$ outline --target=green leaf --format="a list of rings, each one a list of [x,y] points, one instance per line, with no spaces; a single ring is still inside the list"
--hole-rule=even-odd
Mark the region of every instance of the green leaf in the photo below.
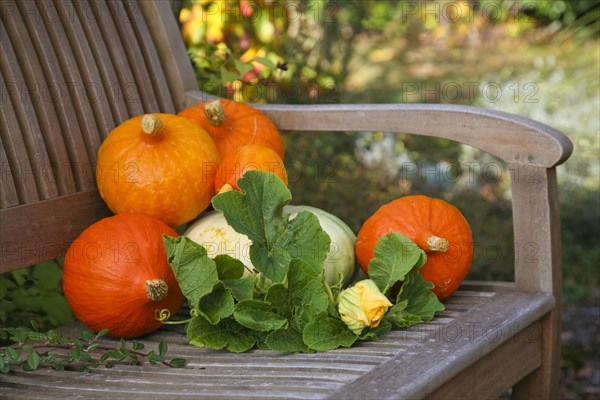
[[[160,341],[159,346],[159,355],[162,356],[166,355],[166,354],[168,350],[168,344],[164,341]]]
[[[87,329],[83,329],[80,334],[80,337],[85,341],[89,341],[93,339],[95,335],[94,334],[93,332]]]
[[[203,317],[195,317],[189,323],[187,329],[188,339],[190,344],[219,350],[225,348],[230,351],[235,352],[243,352],[249,350],[255,346],[257,339],[249,330],[238,323],[232,318],[225,319],[214,325],[209,322]]]
[[[326,351],[335,349],[341,347],[350,347],[356,340],[358,336],[348,329],[344,322],[339,319],[330,317],[325,312],[318,316],[305,327],[302,335],[304,343],[311,349],[319,351]]]
[[[419,259],[415,265],[414,264],[413,270],[420,269],[427,261],[427,255],[425,251],[422,251],[420,256]]]
[[[21,352],[20,351],[15,349],[12,347],[6,347],[5,349],[5,353],[6,355],[12,363],[17,363],[19,360],[21,356]]]
[[[167,235],[163,235],[165,245],[169,262],[181,289],[191,308],[198,308],[199,303],[201,298],[212,292],[214,286],[219,280],[215,261],[208,257],[206,249],[188,238],[183,236],[176,238],[171,237]]]
[[[299,331],[318,314],[327,310],[329,303],[329,299],[323,288],[322,274],[316,274],[308,264],[298,260],[294,260],[290,264],[289,270],[287,276],[288,285],[278,284],[272,286],[264,299],[275,306],[278,314],[291,319],[293,324]]]
[[[419,316],[409,313],[406,309],[408,305],[408,300],[404,300],[404,301],[396,303],[393,307],[390,308],[386,314],[385,319],[400,328],[405,328],[422,322],[422,320]]]
[[[98,338],[106,335],[107,333],[108,335],[109,329],[104,328],[106,329],[103,329],[97,333],[96,337]]]
[[[176,368],[180,368],[185,367],[186,363],[187,365],[187,360],[182,358],[174,358],[169,361],[170,366]]]
[[[0,373],[7,373],[10,371],[10,367],[5,361],[4,357],[2,353],[0,353]]]
[[[30,340],[39,341],[45,341],[47,340],[47,336],[45,334],[38,332],[30,332],[28,333],[28,337]]]
[[[214,259],[217,269],[218,276],[220,280],[233,279],[237,279],[242,278],[245,270],[244,264],[240,261],[226,254],[220,254],[222,255],[217,255]]]
[[[36,352],[35,351],[31,351],[28,356],[27,361],[28,366],[33,370],[37,370],[40,364],[41,359],[40,355]]]
[[[36,265],[33,269],[32,276],[35,283],[38,288],[47,291],[54,290],[60,288],[61,281],[62,277],[62,271],[56,262],[52,261],[53,262],[49,262]]]
[[[240,301],[248,299],[252,299],[253,295],[254,287],[254,281],[252,277],[247,277],[240,279],[227,279],[222,281],[224,287],[230,290],[235,300]]]
[[[30,322],[32,326],[32,328],[34,332],[38,332],[39,330],[39,323],[37,321],[33,320],[30,321]]]
[[[143,350],[145,347],[144,343],[142,343],[136,340],[133,340],[132,342],[132,346],[133,350],[139,351],[137,350]]]
[[[318,219],[315,215],[308,211],[301,211],[288,224],[288,228],[285,233],[289,236],[284,238],[286,247],[292,258],[303,261],[307,264],[318,274],[323,273],[323,264],[330,250],[331,240],[329,236],[321,227]]]
[[[422,262],[426,255],[414,242],[404,235],[397,233],[390,233],[383,236],[378,240],[374,250],[375,257],[371,261],[368,266],[369,278],[373,280],[384,295],[389,295],[390,290],[396,282],[403,281],[405,277],[415,266]]]
[[[29,272],[27,269],[23,268],[24,269],[19,269],[11,272],[11,275],[17,286],[22,286],[26,283],[29,278]]]
[[[108,353],[110,356],[111,357],[119,362],[124,360],[124,359],[128,357],[120,351],[118,350],[110,350]]]
[[[369,328],[363,331],[359,336],[359,340],[375,340],[383,335],[388,333],[392,329],[392,325],[386,318],[380,321],[378,326],[374,328]]]
[[[100,346],[100,345],[101,344],[96,342],[89,345],[86,349],[86,351],[90,352],[95,350],[96,349]]]
[[[37,300],[42,311],[51,318],[54,319],[57,324],[65,324],[73,320],[73,314],[65,297],[61,294],[57,292],[51,292],[40,296]]]
[[[161,363],[164,361],[164,357],[161,355],[157,354],[154,352],[150,352],[148,355],[148,359],[152,364],[157,363]]]
[[[222,319],[231,316],[234,310],[234,300],[231,292],[229,289],[225,288],[222,282],[218,282],[213,288],[212,292],[204,296],[199,302],[198,309],[201,313],[204,316],[213,324],[217,323]]]
[[[291,199],[291,194],[285,184],[275,175],[270,172],[251,170],[238,180],[238,187],[244,192],[230,191],[215,196],[212,201],[214,208],[222,212],[230,226],[239,233],[246,235],[253,243],[250,249],[250,258],[255,268],[275,283],[284,283],[290,261],[295,258],[300,259],[310,264],[315,271],[320,271],[329,250],[330,238],[321,228],[317,217],[307,212],[300,213],[293,219],[289,221],[289,215],[283,213],[283,208]]]
[[[302,337],[302,333],[291,327],[287,327],[286,329],[282,329],[271,332],[265,339],[265,344],[271,349],[276,351],[293,353],[298,352],[308,352],[309,348],[305,345]]]
[[[412,271],[407,276],[397,297],[396,304],[407,300],[406,312],[419,317],[423,321],[430,321],[434,316],[437,311],[441,311],[445,309],[444,305],[440,302],[435,294],[431,290],[434,286],[431,282],[427,281],[423,278],[422,274],[416,271]]]
[[[233,316],[238,323],[250,329],[260,331],[269,331],[276,330],[286,327],[288,322],[286,318],[272,311],[273,307],[270,303],[258,300],[245,300],[236,304]]]
[[[82,348],[80,347],[76,347],[71,349],[70,354],[71,358],[75,361],[79,361],[81,358],[82,352]]]

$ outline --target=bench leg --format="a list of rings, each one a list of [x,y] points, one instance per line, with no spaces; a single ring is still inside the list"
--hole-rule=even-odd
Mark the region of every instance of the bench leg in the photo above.
[[[537,399],[542,400],[555,399],[559,399],[560,358],[560,334],[561,330],[560,311],[559,305],[554,310],[545,317],[540,325],[543,330],[542,343],[542,362],[541,366],[513,387],[512,398],[515,400],[532,400]]]

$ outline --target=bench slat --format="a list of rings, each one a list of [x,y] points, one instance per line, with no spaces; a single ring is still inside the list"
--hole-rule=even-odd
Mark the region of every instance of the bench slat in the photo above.
[[[52,259],[64,256],[68,248],[78,235],[87,227],[102,218],[112,215],[108,208],[99,196],[97,190],[86,192],[81,192],[31,204],[12,207],[0,210],[0,235],[2,239],[2,246],[0,256],[0,273],[7,272],[20,265],[31,265],[42,259]],[[25,212],[27,219],[22,218]]]
[[[130,22],[129,24],[134,31],[137,41],[136,45],[139,49],[143,57],[139,60],[147,68],[149,81],[154,91],[158,95],[153,98],[158,104],[158,108],[147,110],[149,112],[157,112],[176,113],[176,109],[171,97],[166,77],[147,24],[138,5],[132,2],[125,2],[123,6]]]
[[[134,32],[132,25],[142,22],[134,20],[135,16],[130,17],[121,2],[116,2],[110,1],[106,3],[112,15],[112,21],[114,21],[125,55],[133,76],[135,86],[144,112],[156,112],[160,110],[157,101],[157,97],[151,84],[151,79],[147,69]]]
[[[17,159],[18,150],[14,147],[19,146],[23,146],[22,140],[15,141],[11,140],[8,132],[15,132],[19,129],[11,102],[7,100],[0,108],[0,128],[1,168],[2,177],[0,180],[0,208],[12,207],[19,204],[20,200],[25,200],[29,193],[35,193],[36,197],[38,195],[32,180],[27,181],[23,181],[22,170],[28,164],[28,160],[23,160]],[[7,94],[7,89],[1,69],[1,60],[0,62],[0,91]],[[3,26],[0,26],[0,36],[4,34]]]
[[[40,88],[28,78],[35,76],[42,75],[40,64],[37,59],[28,33],[25,28],[15,5],[11,0],[6,7],[13,7],[15,12],[2,20],[0,34],[2,57],[0,57],[0,68],[6,86],[10,86],[7,91],[8,96],[2,98],[2,108],[9,107],[8,116],[9,120],[17,121],[19,129],[7,129],[2,135],[3,144],[7,149],[8,156],[15,166],[16,183],[24,188],[20,193],[22,201],[29,202],[54,197],[58,194],[55,180],[52,174],[44,173],[50,164],[45,142],[40,130],[39,124],[35,114],[35,104],[40,102]]]
[[[104,63],[112,63],[112,71],[117,78],[118,83],[110,89],[115,91],[117,95],[123,97],[127,111],[126,115],[129,117],[143,114],[144,110],[140,97],[140,93],[120,37],[119,36],[115,22],[112,18],[111,13],[105,1],[90,1],[89,3],[99,29],[101,36],[95,39],[103,41],[108,52],[109,57],[100,61]]]

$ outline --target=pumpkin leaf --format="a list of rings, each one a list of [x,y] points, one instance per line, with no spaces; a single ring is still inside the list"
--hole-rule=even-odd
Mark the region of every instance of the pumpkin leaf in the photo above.
[[[238,323],[250,329],[261,331],[270,331],[280,329],[286,327],[288,322],[287,318],[281,316],[274,312],[273,311],[273,307],[269,302],[249,299],[251,300],[244,300],[236,304],[233,316]]]
[[[349,347],[356,341],[357,335],[347,328],[347,326],[339,319],[328,316],[327,313],[321,313],[304,328],[302,336],[305,344],[311,349],[319,351],[326,351],[335,349],[339,347]]]
[[[174,273],[182,292],[188,301],[190,308],[198,308],[200,303],[200,299],[213,291],[213,288],[219,281],[217,269],[215,261],[208,257],[207,253],[205,248],[186,237],[173,238],[167,235],[163,235],[168,261]]]
[[[202,317],[195,317],[189,323],[187,329],[187,333],[190,344],[194,345],[218,350],[225,348],[230,351],[235,352],[243,352],[249,350],[254,347],[257,341],[256,337],[252,335],[249,329],[241,325],[232,318],[223,319],[217,324],[212,324]]]
[[[265,342],[268,348],[277,351],[293,353],[298,352],[308,352],[309,348],[305,345],[302,337],[302,333],[293,328],[288,326],[287,328],[273,331],[266,337]]]
[[[214,259],[217,268],[218,276],[220,280],[231,279],[237,279],[242,278],[245,268],[244,264],[240,261],[226,254],[220,254],[222,255],[217,255]]]
[[[211,292],[200,299],[198,309],[202,315],[206,317],[212,324],[216,324],[222,319],[231,316],[234,311],[234,299],[231,291],[225,287],[223,283],[219,281],[219,282],[215,284]]]
[[[322,282],[320,275],[313,271],[309,265],[299,260],[295,260],[291,263],[287,276],[288,285],[278,284],[271,286],[265,298],[265,300],[275,305],[278,313],[291,319],[292,325],[300,331],[303,329],[306,324],[313,320],[315,316],[328,309],[329,301],[327,294],[323,291]]]
[[[235,279],[226,279],[222,281],[224,287],[230,290],[234,298],[238,301],[240,301],[253,298],[254,285],[254,281],[252,277],[245,277],[247,278]]]
[[[388,295],[393,285],[398,282],[404,280],[406,276],[416,265],[421,266],[426,258],[425,252],[418,247],[414,242],[404,235],[397,233],[388,233],[378,240],[374,250],[375,257],[371,261],[368,266],[369,276],[384,294]]]
[[[396,304],[388,310],[385,319],[400,328],[405,328],[419,323],[423,321],[419,316],[411,313],[407,309],[409,301],[405,300]]]
[[[406,277],[397,297],[396,304],[407,301],[406,312],[419,317],[421,321],[430,321],[436,312],[444,310],[445,306],[440,302],[435,294],[431,290],[434,286],[432,283],[424,279],[421,273],[412,270]]]
[[[250,258],[255,268],[275,283],[284,283],[289,265],[292,259],[300,259],[309,264],[314,271],[322,272],[323,264],[329,250],[331,239],[321,227],[316,216],[308,212],[301,212],[291,221],[288,214],[283,212],[283,208],[291,199],[291,193],[283,182],[273,173],[262,171],[250,170],[236,183],[242,192],[234,191],[225,192],[214,197],[212,203],[215,209],[222,212],[230,226],[239,233],[246,235],[253,243],[250,249]]]

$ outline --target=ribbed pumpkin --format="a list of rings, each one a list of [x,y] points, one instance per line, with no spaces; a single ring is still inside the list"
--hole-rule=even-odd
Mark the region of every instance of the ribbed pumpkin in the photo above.
[[[241,147],[224,158],[218,168],[215,177],[215,191],[218,193],[225,184],[229,184],[233,189],[238,190],[237,186],[237,182],[248,170],[260,170],[270,172],[276,175],[287,185],[288,181],[287,172],[282,159],[277,153],[270,148],[261,145],[251,144]]]
[[[457,208],[443,200],[420,195],[402,197],[384,205],[365,221],[357,236],[356,253],[357,259],[364,272],[368,275],[368,264],[374,256],[374,247],[380,237],[388,233],[395,232],[403,234],[412,240],[423,250],[427,253],[427,262],[420,270],[424,278],[435,285],[433,292],[441,299],[446,299],[456,290],[469,272],[473,256],[473,242],[469,224],[462,214]]]
[[[183,110],[177,114],[192,120],[201,125],[212,137],[223,158],[235,151],[242,146],[250,144],[257,144],[272,148],[283,160],[285,151],[282,138],[275,124],[261,111],[247,104],[226,99],[219,99],[201,103]]]
[[[214,194],[214,174],[220,161],[219,153],[212,139],[201,127],[187,119],[173,114],[147,114],[127,120],[112,131],[99,148],[96,176],[100,195],[114,213],[142,213],[158,218],[174,228],[191,220],[207,208]]]
[[[109,329],[108,336],[123,338],[135,338],[151,332],[160,327],[162,323],[155,319],[157,310],[167,309],[173,314],[182,306],[184,299],[167,259],[162,234],[177,237],[176,232],[159,220],[142,214],[119,214],[101,220],[86,228],[71,245],[64,259],[63,289],[68,303],[79,320],[95,331]]]

